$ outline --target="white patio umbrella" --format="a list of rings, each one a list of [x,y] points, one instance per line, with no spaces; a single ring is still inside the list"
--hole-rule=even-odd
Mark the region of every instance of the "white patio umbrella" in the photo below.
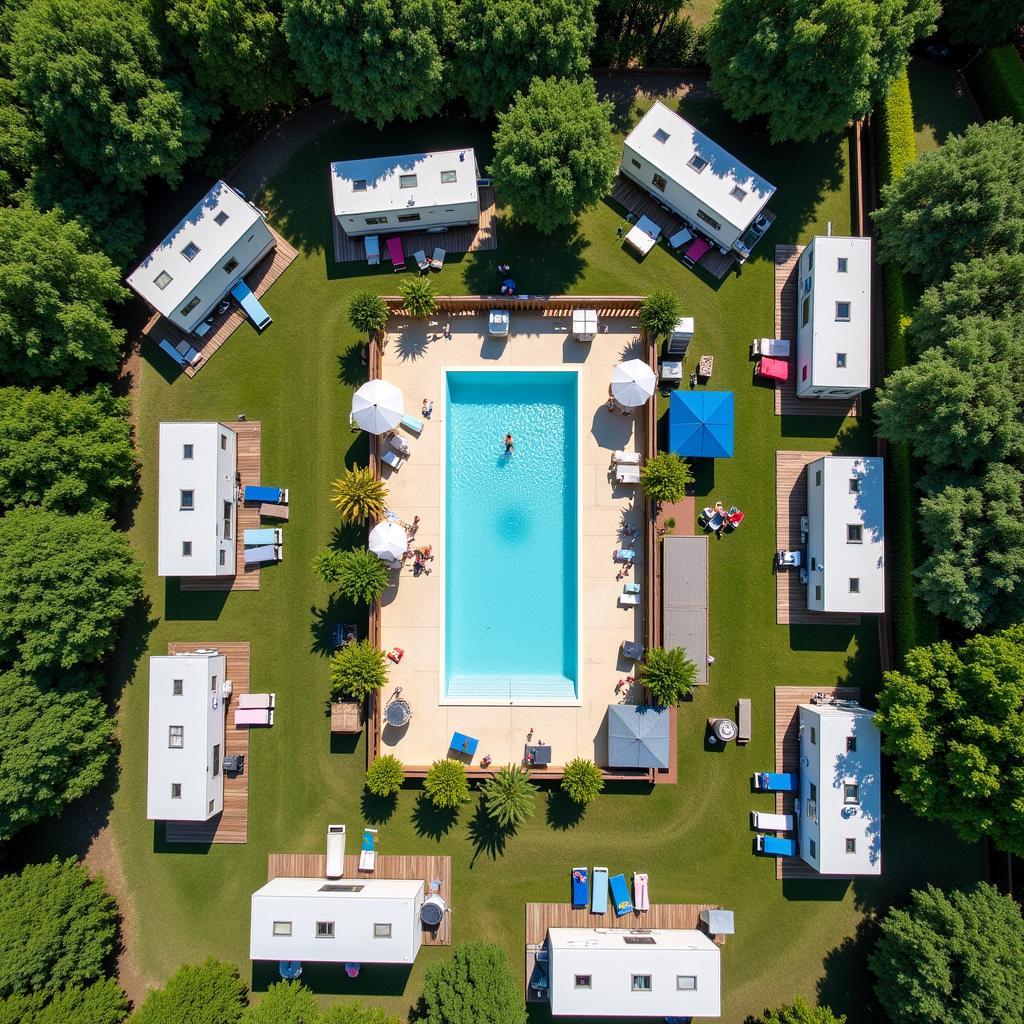
[[[387,561],[399,560],[407,550],[408,538],[405,529],[396,522],[392,521],[383,521],[374,526],[369,535],[369,549],[381,559]]]
[[[611,387],[614,398],[624,407],[638,407],[653,396],[656,386],[656,376],[650,367],[642,360],[634,359],[619,363],[613,371]]]
[[[381,379],[375,379],[361,386],[353,397],[352,410],[352,418],[360,428],[374,434],[380,434],[397,427],[404,414],[403,393],[395,386]]]

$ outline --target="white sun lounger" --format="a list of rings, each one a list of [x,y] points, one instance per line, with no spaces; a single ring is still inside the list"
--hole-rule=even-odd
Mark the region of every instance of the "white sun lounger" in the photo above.
[[[417,264],[420,271],[423,272],[427,271],[430,267],[430,261],[423,250],[418,250],[412,255]]]
[[[636,484],[640,482],[640,473],[638,468],[623,466],[619,466],[616,470],[616,482],[623,484]]]
[[[407,440],[399,435],[393,433],[389,438],[389,444],[394,450],[404,458],[408,458],[411,453],[411,449]]]
[[[273,709],[276,704],[276,693],[248,693],[238,695],[237,704],[237,708],[246,710],[259,709]]]
[[[446,255],[446,250],[440,247],[435,247],[429,262],[432,269],[438,271],[440,271],[443,267]]]
[[[381,457],[383,462],[390,467],[395,470],[399,469],[403,461],[396,452],[388,450],[383,452]]]
[[[376,844],[379,830],[370,828],[364,828],[359,859],[358,871],[372,872],[375,870],[376,851]]]
[[[617,450],[613,454],[613,462],[617,465],[639,465],[642,457],[640,452],[634,451]]]
[[[630,606],[637,606],[640,602],[640,595],[633,593],[620,593],[618,600],[619,605],[623,607]]]
[[[790,832],[794,830],[794,815],[751,811],[751,817],[752,825],[755,830],[769,832]]]

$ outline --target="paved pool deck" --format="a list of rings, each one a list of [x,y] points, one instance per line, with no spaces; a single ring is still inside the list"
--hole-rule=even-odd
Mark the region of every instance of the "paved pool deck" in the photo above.
[[[633,667],[619,655],[622,640],[642,640],[642,618],[637,609],[618,606],[623,584],[613,558],[624,521],[638,528],[637,561],[627,579],[643,583],[643,502],[641,488],[613,484],[610,472],[612,451],[642,449],[642,417],[606,410],[612,368],[623,359],[644,357],[637,321],[629,316],[602,319],[607,329],[588,344],[573,340],[568,317],[512,312],[509,339],[488,339],[486,316],[466,315],[418,320],[395,317],[390,324],[383,353],[383,377],[402,389],[407,410],[417,416],[424,397],[434,402],[434,412],[418,439],[401,429],[413,452],[399,470],[382,467],[391,507],[406,524],[421,517],[415,547],[432,546],[431,572],[414,578],[411,560],[397,573],[381,604],[380,639],[382,649],[403,648],[401,664],[394,666],[378,706],[382,709],[397,685],[414,710],[411,722],[401,730],[383,727],[380,752],[393,754],[409,767],[427,766],[446,755],[455,730],[480,739],[473,765],[489,754],[495,766],[522,761],[528,735],[552,746],[552,766],[560,766],[577,755],[606,763],[606,713],[610,703],[636,700],[635,687],[615,688]],[[573,367],[580,372],[581,477],[580,482],[581,573],[579,706],[442,704],[439,656],[443,645],[441,603],[444,548],[441,486],[445,418],[443,376],[446,368],[523,369]],[[450,323],[451,340],[441,337],[445,323]]]

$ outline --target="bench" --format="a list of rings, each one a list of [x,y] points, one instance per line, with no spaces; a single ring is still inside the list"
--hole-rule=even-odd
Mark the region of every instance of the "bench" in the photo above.
[[[738,745],[743,745],[749,742],[751,738],[751,699],[745,698],[740,698],[737,702],[737,720],[738,732],[736,741]]]

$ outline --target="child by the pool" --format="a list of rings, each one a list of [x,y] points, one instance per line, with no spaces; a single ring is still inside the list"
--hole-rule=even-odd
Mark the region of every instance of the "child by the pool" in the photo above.
[[[511,455],[514,450],[514,442],[511,434],[507,432],[505,439],[505,455]]]

